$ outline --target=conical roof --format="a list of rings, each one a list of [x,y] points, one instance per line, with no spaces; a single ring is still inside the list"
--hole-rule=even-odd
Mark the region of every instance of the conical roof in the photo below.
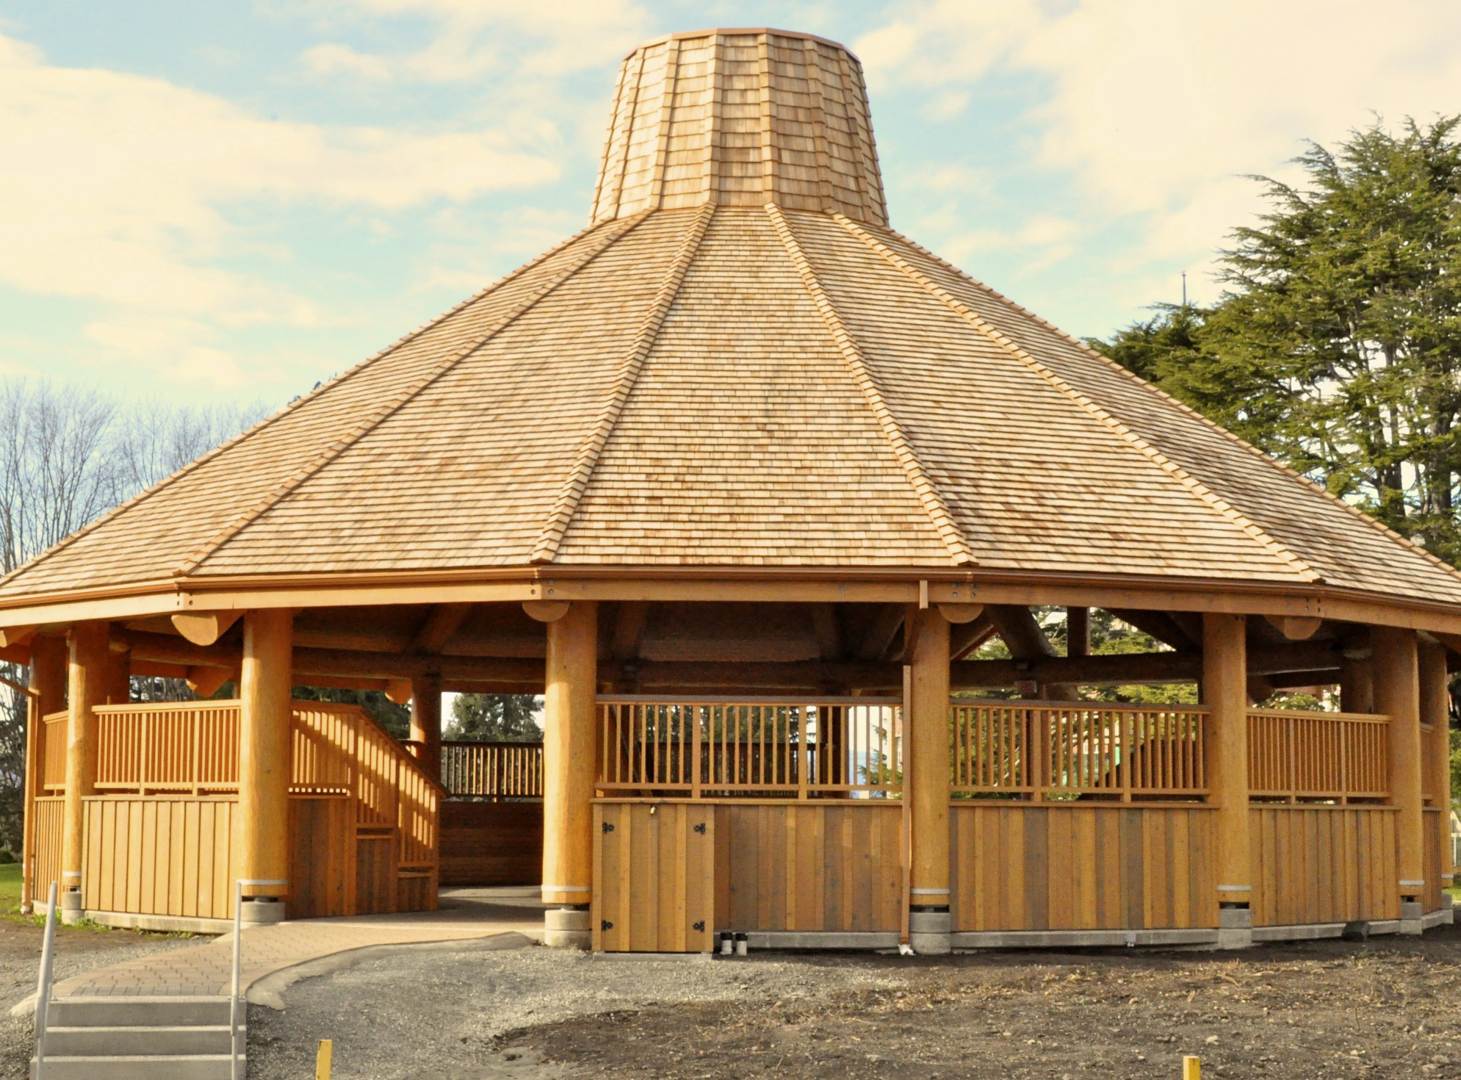
[[[522,567],[875,568],[1211,581],[1343,590],[1448,603],[1461,602],[1461,579],[1453,570],[889,228],[859,63],[845,48],[804,34],[722,29],[661,39],[633,51],[623,64],[590,227],[66,541],[4,580],[0,603],[169,583]]]

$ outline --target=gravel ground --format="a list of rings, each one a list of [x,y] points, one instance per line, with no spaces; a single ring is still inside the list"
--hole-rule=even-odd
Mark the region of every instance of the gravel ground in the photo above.
[[[318,1039],[333,1039],[335,1080],[379,1080],[424,1077],[574,1076],[569,1066],[546,1063],[540,1053],[514,1046],[514,1034],[591,1015],[613,1025],[615,1019],[648,1008],[714,1004],[743,1011],[746,1003],[797,1002],[841,992],[895,990],[902,980],[880,968],[794,959],[725,963],[700,959],[595,959],[583,953],[530,946],[505,951],[488,942],[372,950],[346,969],[296,983],[285,992],[285,1011],[249,1007],[249,1077],[263,1080],[310,1075]]]
[[[1200,1054],[1205,1078],[1459,1078],[1461,1070],[1461,928],[1443,928],[1415,938],[1262,947],[1239,954],[1138,950],[983,953],[939,959],[851,955],[758,955],[733,961],[601,959],[536,947],[490,952],[486,942],[364,953],[354,965],[299,982],[287,990],[285,1012],[250,1008],[250,1076],[270,1080],[309,1075],[317,1039],[332,1038],[338,1080],[642,1077],[910,1078],[1055,1080],[1176,1078],[1183,1054]]]
[[[30,1016],[17,1018],[9,1015],[10,1008],[35,992],[43,932],[40,926],[24,921],[0,921],[0,1077],[20,1077],[25,1075],[33,1048],[33,1030]],[[123,962],[155,951],[193,944],[197,939],[117,930],[76,928],[59,930],[56,938],[55,979],[59,981],[95,967]]]

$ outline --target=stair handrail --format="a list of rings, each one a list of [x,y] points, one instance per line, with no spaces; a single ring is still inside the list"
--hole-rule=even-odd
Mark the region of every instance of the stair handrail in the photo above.
[[[45,1044],[49,1007],[53,986],[54,945],[57,897],[57,884],[52,880],[49,889],[35,1006],[35,1054],[36,1062],[35,1075],[38,1080],[42,1080],[45,1066]]]
[[[243,880],[237,879],[235,885],[235,903],[231,971],[230,1010],[230,1073],[232,1080],[244,1080],[240,1068],[239,1039],[240,989],[241,979],[241,944]]]

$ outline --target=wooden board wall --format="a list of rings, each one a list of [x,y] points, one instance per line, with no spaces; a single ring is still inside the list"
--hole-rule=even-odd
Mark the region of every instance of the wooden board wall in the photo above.
[[[1004,931],[1114,929],[1205,928],[1217,926],[1214,814],[1203,808],[1141,808],[1068,804],[1026,805],[955,802],[951,808],[951,873],[955,931]]]
[[[704,803],[599,803],[594,808],[594,858],[591,921],[594,951],[618,952],[709,952],[713,938],[715,807]]]
[[[36,797],[33,805],[31,850],[34,854],[33,871],[33,894],[36,903],[45,903],[51,883],[55,883],[59,893],[63,887],[61,862],[63,837],[64,797]]]
[[[291,861],[289,874],[290,892],[286,902],[289,918],[309,918],[350,914],[350,883],[354,876],[353,855],[354,803],[348,796],[311,796],[293,795],[290,799]]]
[[[901,927],[903,810],[900,802],[889,800],[854,800],[831,805],[825,803],[785,804],[720,803],[716,807],[716,930],[751,931],[898,931]]]
[[[1253,807],[1250,811],[1250,838],[1252,865],[1252,910],[1254,926],[1311,924],[1399,918],[1396,834],[1397,814],[1392,808],[1288,805]]]
[[[542,880],[543,804],[539,801],[483,802],[448,799],[441,804],[440,877],[442,885],[536,885]]]
[[[1443,811],[1438,807],[1426,807],[1423,814],[1423,848],[1425,885],[1424,910],[1428,912],[1442,908],[1444,888],[1451,883],[1443,878],[1443,841],[1440,831],[1440,822]]]
[[[236,799],[227,798],[115,796],[84,799],[85,865],[83,869],[83,905],[86,910],[167,916],[223,919],[232,917],[231,863]]]

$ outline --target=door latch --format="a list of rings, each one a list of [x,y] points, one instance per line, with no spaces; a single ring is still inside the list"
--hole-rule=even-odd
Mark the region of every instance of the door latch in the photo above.
[[[703,932],[705,928],[705,924],[703,920],[698,920],[692,924],[692,929],[698,932]]]
[[[705,822],[701,822],[693,825],[693,832],[703,835],[707,833],[707,826]]]
[[[612,921],[606,920],[601,920],[601,931],[607,931],[612,929],[614,925]]]
[[[604,834],[613,832],[615,828],[614,824],[606,821],[602,823],[601,829]]]

